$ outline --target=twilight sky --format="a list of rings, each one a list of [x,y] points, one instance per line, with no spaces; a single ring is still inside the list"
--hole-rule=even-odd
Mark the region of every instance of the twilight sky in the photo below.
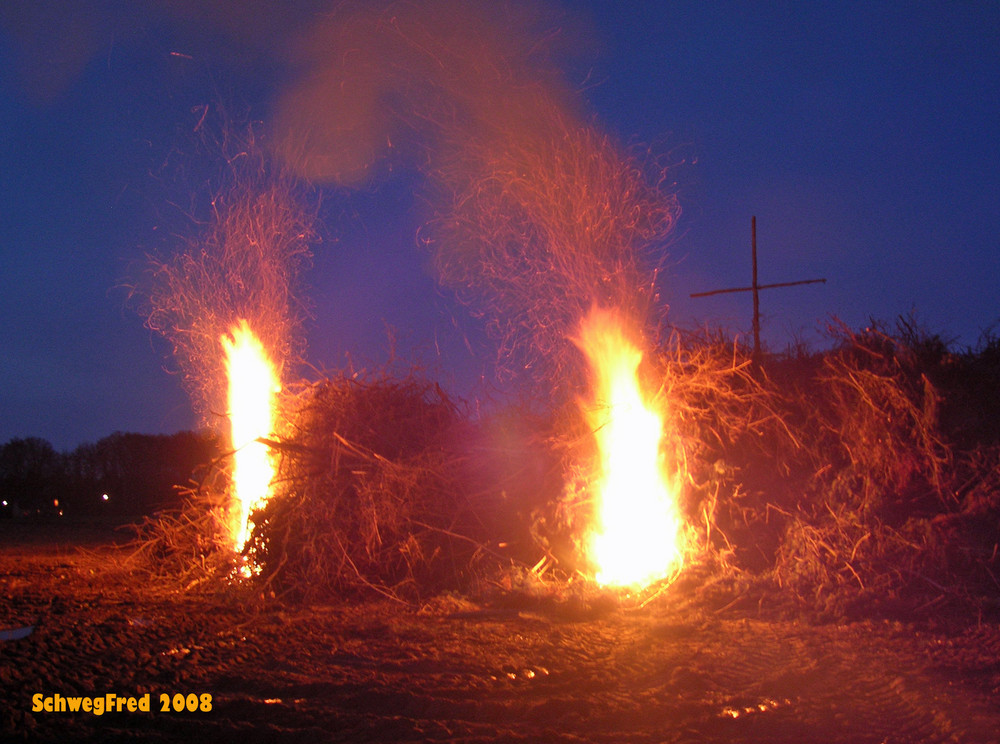
[[[912,310],[930,330],[969,346],[1000,319],[1000,8],[997,2],[745,2],[576,0],[556,9],[564,34],[585,38],[566,73],[600,126],[625,144],[646,143],[676,167],[670,173],[684,214],[663,263],[662,295],[677,325],[718,324],[740,333],[750,330],[749,294],[689,300],[690,293],[750,283],[750,215],[757,215],[761,283],[825,277],[828,283],[762,293],[765,340],[776,351],[798,339],[813,341],[831,315],[856,328],[872,317],[890,320]],[[288,46],[326,7],[320,2],[53,1],[0,7],[0,438],[42,436],[62,450],[121,431],[168,432],[197,425],[164,341],[146,329],[123,288],[139,274],[150,251],[166,255],[179,247],[183,192],[201,183],[191,135],[202,107],[221,101],[266,122],[290,74]],[[415,244],[419,221],[411,176],[401,176],[357,193],[323,193],[324,234],[306,280],[313,316],[308,328],[310,362],[320,368],[341,368],[348,354],[360,367],[386,356],[386,327],[396,328],[400,352],[417,354],[444,386],[465,394],[478,374],[488,374],[491,351],[467,312],[436,287]]]

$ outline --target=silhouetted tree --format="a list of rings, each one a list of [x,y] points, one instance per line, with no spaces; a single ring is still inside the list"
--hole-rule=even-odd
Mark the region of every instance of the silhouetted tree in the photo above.
[[[90,461],[85,467],[95,488],[95,498],[108,494],[108,508],[117,514],[133,514],[146,513],[174,505],[177,499],[175,486],[187,484],[197,467],[208,463],[216,454],[216,443],[206,435],[184,432],[172,435],[148,435],[117,432],[98,442],[86,455]]]
[[[152,435],[117,432],[99,441],[81,445],[70,453],[58,454],[49,442],[38,438],[14,439],[0,447],[0,497],[9,503],[0,513],[9,516],[22,510],[31,513],[62,513],[67,516],[104,514],[117,517],[137,515],[176,505],[179,499],[175,486],[187,484],[200,466],[208,465],[218,454],[218,444],[212,436],[203,433],[181,432],[171,435]]]
[[[54,502],[59,496],[59,487],[62,476],[62,458],[48,441],[40,438],[31,437],[12,439],[0,448],[0,497],[7,501],[10,509],[19,509],[31,512],[54,509]]]

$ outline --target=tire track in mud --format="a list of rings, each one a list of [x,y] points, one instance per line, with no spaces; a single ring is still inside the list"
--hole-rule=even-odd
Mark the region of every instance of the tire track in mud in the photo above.
[[[912,651],[885,654],[886,638],[866,639],[873,628],[801,628],[787,624],[747,623],[652,623],[625,617],[578,624],[550,623],[527,614],[480,621],[397,617],[354,653],[352,664],[332,673],[342,678],[365,667],[371,679],[349,690],[339,687],[331,697],[344,702],[343,710],[366,711],[351,729],[403,736],[405,740],[432,740],[435,729],[450,738],[490,741],[500,734],[515,739],[558,741],[761,741],[898,742],[993,741],[998,719],[973,692],[926,677]],[[285,688],[289,694],[306,694],[301,689]]]
[[[508,711],[510,719],[524,721],[519,729],[529,736],[531,722],[549,724],[565,735],[591,741],[760,741],[762,736],[772,741],[895,742],[994,741],[998,719],[987,698],[970,689],[927,676],[926,663],[909,644],[894,652],[886,629],[875,626],[804,628],[787,624],[749,623],[718,623],[707,626],[645,623],[626,618],[539,631],[525,627],[511,634],[524,620],[520,618],[501,624],[491,622],[480,628],[480,646],[499,650],[494,678],[499,686],[488,695]],[[532,674],[523,676],[505,670],[519,667]],[[546,672],[532,673],[532,660]],[[471,628],[461,628],[462,633],[476,635]]]
[[[164,595],[126,581],[102,582],[90,566],[72,567],[63,556],[57,573],[24,561],[14,566],[0,556],[8,602],[0,614],[7,623],[41,616],[36,632],[25,639],[0,643],[0,666],[5,696],[0,702],[0,731],[7,740],[60,742],[64,740],[234,742],[354,742],[501,741],[626,743],[679,742],[823,742],[838,743],[993,742],[1000,732],[1000,627],[944,636],[882,621],[830,627],[716,617],[696,610],[670,610],[668,599],[642,611],[612,609],[574,614],[543,606],[418,613],[381,603],[252,611],[177,595]],[[144,690],[213,693],[211,713],[58,716],[26,712],[33,691],[135,694]]]

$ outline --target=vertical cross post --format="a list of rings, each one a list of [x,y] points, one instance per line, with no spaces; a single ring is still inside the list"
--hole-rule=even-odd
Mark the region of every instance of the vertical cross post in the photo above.
[[[753,353],[753,360],[755,364],[759,364],[761,360],[759,292],[757,252],[756,229],[756,217],[752,216],[751,226],[752,228],[752,284],[753,306],[753,317],[752,326],[754,346]]]
[[[751,220],[752,238],[751,242],[752,250],[752,285],[748,287],[739,287],[692,293],[690,297],[695,298],[727,293],[746,292],[752,292],[753,300],[753,318],[752,322],[753,340],[753,363],[759,365],[763,359],[760,336],[760,320],[759,291],[765,289],[796,286],[800,285],[827,282],[824,278],[787,282],[760,284],[758,278],[757,246],[756,235],[756,219],[754,215]]]

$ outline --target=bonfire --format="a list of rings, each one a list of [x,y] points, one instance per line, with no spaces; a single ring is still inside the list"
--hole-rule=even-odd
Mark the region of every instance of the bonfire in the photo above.
[[[943,426],[945,367],[925,374],[911,333],[837,331],[828,352],[752,363],[750,352],[727,334],[666,334],[656,263],[680,213],[668,173],[649,155],[623,148],[578,113],[577,101],[536,44],[514,43],[472,8],[453,8],[462,41],[428,23],[419,6],[402,4],[388,20],[380,11],[346,7],[318,31],[305,61],[321,73],[305,77],[281,102],[277,146],[224,157],[229,179],[212,200],[207,231],[173,259],[159,262],[149,324],[170,338],[207,426],[227,431],[232,450],[191,495],[210,519],[188,519],[200,532],[187,556],[204,564],[205,554],[258,562],[257,589],[298,597],[376,593],[406,602],[440,591],[515,587],[514,575],[586,585],[621,596],[704,580],[699,591],[727,582],[763,606],[772,594],[841,613],[876,596],[923,607],[978,598],[998,587],[996,533],[976,526],[997,514],[995,451],[954,450],[954,429]],[[497,343],[498,379],[511,395],[498,410],[475,415],[420,375],[336,373],[295,380],[303,349],[296,281],[316,232],[301,176],[354,188],[371,176],[381,142],[395,141],[424,143],[419,160],[432,213],[420,236],[440,284],[483,321]],[[493,428],[512,398],[526,402],[521,431],[498,444]],[[407,133],[370,132],[357,122],[390,122]]]
[[[278,373],[263,346],[245,320],[241,320],[229,333],[220,338],[225,353],[228,384],[228,412],[231,433],[230,440],[233,453],[232,484],[234,506],[232,532],[234,549],[241,552],[253,527],[250,517],[252,511],[262,508],[267,502],[275,470],[265,438],[273,436],[276,416],[275,397],[281,387]]]
[[[596,502],[594,527],[588,539],[588,557],[597,568],[596,579],[601,584],[643,587],[665,578],[681,565],[683,558],[682,527],[677,500],[677,484],[671,480],[661,447],[664,436],[663,417],[643,390],[639,379],[640,351],[626,335],[622,319],[615,313],[595,307],[581,325],[578,344],[587,357],[593,380],[593,401],[588,405],[587,416],[597,442],[598,459],[590,486]]]

